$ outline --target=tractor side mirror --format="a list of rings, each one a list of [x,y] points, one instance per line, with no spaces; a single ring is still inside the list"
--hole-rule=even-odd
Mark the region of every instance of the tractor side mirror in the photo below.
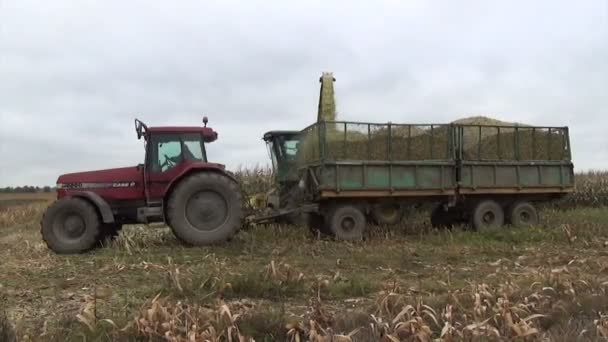
[[[205,116],[203,118],[204,127],[206,127],[208,122],[208,118],[209,117]]]
[[[141,139],[142,135],[145,139],[145,136],[147,132],[147,126],[141,121],[137,119],[134,120],[135,124],[135,128],[137,135],[138,139]]]

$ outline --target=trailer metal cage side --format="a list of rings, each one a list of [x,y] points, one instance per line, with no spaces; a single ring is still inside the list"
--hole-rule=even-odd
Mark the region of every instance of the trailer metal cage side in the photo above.
[[[328,121],[313,124],[302,130],[299,157],[300,170],[305,169],[317,183],[316,190],[322,196],[362,196],[366,190],[370,195],[382,193],[387,196],[437,196],[453,194],[457,191],[464,194],[495,193],[566,193],[572,190],[574,182],[568,127],[543,127],[494,125],[428,124],[385,124],[344,121]]]

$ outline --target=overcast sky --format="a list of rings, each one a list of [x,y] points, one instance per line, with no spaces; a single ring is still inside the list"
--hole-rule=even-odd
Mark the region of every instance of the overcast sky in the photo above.
[[[608,169],[608,1],[366,1],[148,1],[0,0],[0,186],[27,184],[54,184],[59,173],[133,165],[144,161],[143,142],[136,140],[133,124],[134,116],[151,125],[199,125],[203,114],[210,116],[210,125],[219,132],[219,140],[208,146],[209,159],[227,164],[229,168],[269,163],[261,135],[266,131],[276,129],[299,129],[315,121],[320,72],[334,71],[338,110],[340,119],[415,123],[446,122],[465,116],[486,115],[535,125],[570,125],[575,169]]]

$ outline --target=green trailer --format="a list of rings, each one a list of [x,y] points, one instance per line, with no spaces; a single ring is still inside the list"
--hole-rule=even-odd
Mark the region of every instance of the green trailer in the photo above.
[[[370,220],[384,225],[400,222],[404,209],[426,202],[435,206],[430,219],[434,226],[446,226],[469,222],[477,229],[493,228],[504,224],[533,225],[538,222],[537,203],[558,199],[574,190],[573,165],[571,161],[568,127],[495,126],[448,124],[406,124],[327,121],[313,124],[301,131],[298,152],[298,172],[307,202],[318,204],[318,213],[323,225],[339,238],[346,239],[359,238]]]

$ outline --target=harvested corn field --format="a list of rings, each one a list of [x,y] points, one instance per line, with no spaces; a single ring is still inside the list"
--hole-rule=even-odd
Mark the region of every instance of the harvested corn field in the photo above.
[[[390,229],[378,228],[361,243],[341,243],[312,236],[303,228],[278,225],[253,227],[242,232],[226,245],[200,248],[184,248],[166,228],[126,227],[115,242],[88,255],[58,256],[49,251],[40,240],[37,223],[44,207],[34,204],[28,211],[33,215],[0,229],[2,281],[0,291],[8,328],[22,341],[37,340],[117,340],[222,341],[321,340],[372,341],[387,336],[391,340],[408,341],[412,340],[509,339],[592,340],[602,339],[606,332],[606,275],[603,271],[608,265],[605,249],[608,239],[603,223],[607,220],[604,209],[583,209],[547,212],[541,226],[525,230],[508,228],[490,233],[430,230],[425,217],[415,215],[404,225]]]

